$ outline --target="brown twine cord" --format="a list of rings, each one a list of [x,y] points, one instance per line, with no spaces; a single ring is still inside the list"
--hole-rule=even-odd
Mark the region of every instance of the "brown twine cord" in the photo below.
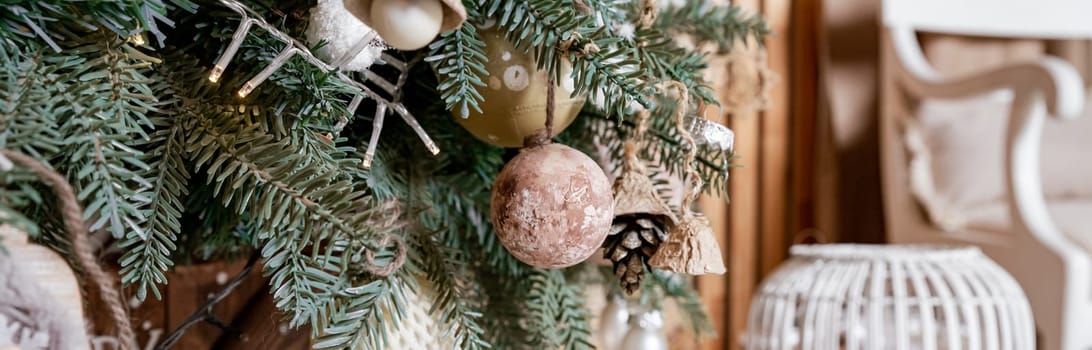
[[[648,120],[650,116],[650,110],[644,109],[637,113],[635,121],[635,132],[624,144],[624,148],[623,171],[644,171],[636,151],[637,146],[637,142],[643,139],[644,135],[648,128]]]
[[[75,193],[65,177],[34,158],[21,152],[9,150],[0,150],[0,154],[8,159],[29,169],[46,182],[52,189],[59,200],[62,219],[78,262],[86,273],[91,281],[97,288],[101,299],[107,306],[111,317],[116,324],[118,340],[122,349],[131,350],[138,349],[136,338],[121,296],[112,279],[98,263],[94,256],[88,240],[89,234],[82,216],[82,210]]]
[[[591,8],[585,1],[581,0],[574,0],[573,2],[573,6],[580,12],[586,15],[591,14],[592,10]]]
[[[688,148],[686,154],[685,163],[687,167],[686,182],[690,187],[682,203],[683,216],[691,214],[690,208],[700,195],[703,183],[697,171],[693,165],[696,159],[697,147],[696,141],[690,131],[685,119],[687,109],[689,108],[689,93],[687,88],[683,83],[676,81],[667,82],[667,87],[673,87],[678,90],[679,97],[675,112],[676,129],[687,144]]]
[[[641,7],[641,15],[639,21],[639,25],[642,27],[648,27],[652,26],[655,22],[658,12],[657,4],[657,0],[643,0]]]
[[[538,130],[525,138],[524,143],[524,147],[534,147],[549,144],[553,134],[553,130],[555,109],[555,80],[553,74],[547,73],[547,93],[546,116],[544,128]]]
[[[407,254],[407,249],[405,241],[400,237],[392,235],[385,235],[378,243],[379,246],[388,246],[394,244],[396,251],[392,261],[385,265],[380,265],[376,263],[374,250],[364,248],[364,255],[367,265],[365,268],[368,272],[381,277],[385,277],[390,275],[399,269],[405,262]]]
[[[386,235],[377,242],[376,249],[389,246],[394,244],[395,255],[391,261],[385,265],[380,265],[376,263],[376,255],[374,250],[366,246],[361,248],[358,254],[362,254],[365,261],[361,268],[369,273],[383,277],[389,276],[403,266],[407,257],[407,246],[404,240],[400,237],[392,235]],[[393,230],[404,225],[406,223],[401,214],[401,206],[399,201],[393,200],[381,204],[375,211],[385,213],[379,220],[372,220],[366,226],[380,228],[383,230]]]
[[[571,54],[577,58],[600,52],[601,48],[595,43],[590,41],[586,42],[583,46],[576,48],[572,47],[584,38],[577,32],[572,32],[569,38],[558,43],[558,50],[564,54]]]

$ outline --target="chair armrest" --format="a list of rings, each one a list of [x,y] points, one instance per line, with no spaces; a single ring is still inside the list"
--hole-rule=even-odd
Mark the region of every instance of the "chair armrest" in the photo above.
[[[895,54],[901,64],[894,68],[899,86],[915,96],[922,98],[954,98],[967,97],[1002,90],[1017,90],[1028,89],[1041,93],[1046,103],[1048,113],[1060,118],[1069,119],[1076,118],[1083,110],[1085,97],[1083,81],[1080,75],[1069,63],[1055,57],[1045,57],[1032,61],[1015,63],[999,68],[963,77],[943,77],[930,66],[922,53],[915,34],[912,30],[901,28],[891,28],[889,34]]]
[[[1005,171],[1007,190],[1006,194],[1010,216],[1017,228],[1027,232],[1059,254],[1068,258],[1088,254],[1075,246],[1071,237],[1060,230],[1051,218],[1042,189],[1040,161],[1040,150],[1043,126],[1048,112],[1048,94],[1036,88],[1025,87],[1016,89],[1010,113],[1005,142]]]

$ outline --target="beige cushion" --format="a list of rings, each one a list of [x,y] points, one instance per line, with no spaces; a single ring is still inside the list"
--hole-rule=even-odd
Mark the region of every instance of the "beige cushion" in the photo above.
[[[928,100],[921,103],[916,112],[916,118],[905,124],[904,133],[911,158],[911,177],[913,193],[939,227],[949,230],[959,229],[967,223],[970,208],[1005,199],[1004,142],[1011,99],[1002,96],[992,95],[966,100]],[[1045,196],[1051,199],[1064,199],[1080,197],[1092,197],[1092,113],[1086,112],[1082,118],[1074,121],[1062,121],[1049,117],[1044,127],[1041,152],[1042,183]]]
[[[1047,205],[1052,219],[1058,228],[1075,243],[1092,254],[1092,198],[1073,199],[1048,201]],[[968,212],[969,216],[968,228],[973,230],[1000,233],[1011,232],[1012,226],[1006,203],[999,201],[974,208]]]

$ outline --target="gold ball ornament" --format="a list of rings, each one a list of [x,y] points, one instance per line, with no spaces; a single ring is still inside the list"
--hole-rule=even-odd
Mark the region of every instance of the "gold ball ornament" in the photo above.
[[[611,225],[614,207],[611,183],[602,170],[589,156],[562,144],[545,144],[524,149],[503,167],[494,184],[491,195],[491,219],[499,240],[508,251],[520,261],[539,268],[562,268],[580,263],[595,253],[606,236]]]
[[[345,8],[362,22],[374,29],[387,44],[399,50],[416,50],[425,47],[442,32],[455,29],[462,25],[467,16],[465,8],[460,0],[344,0]]]
[[[522,146],[525,138],[543,127],[546,116],[548,78],[546,72],[537,70],[537,65],[532,55],[525,53],[504,38],[502,33],[492,28],[486,28],[478,32],[485,43],[487,78],[485,87],[479,89],[485,99],[480,105],[481,113],[472,108],[465,110],[452,110],[458,123],[478,139],[496,146],[513,148]],[[556,83],[556,107],[553,131],[555,136],[573,122],[585,102],[584,97],[570,97],[574,89],[571,65],[566,61],[561,68],[561,80]]]

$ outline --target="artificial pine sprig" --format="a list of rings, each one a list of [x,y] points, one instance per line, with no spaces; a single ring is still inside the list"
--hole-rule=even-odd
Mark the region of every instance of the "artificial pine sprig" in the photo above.
[[[528,311],[531,324],[528,328],[532,331],[524,345],[534,349],[560,349],[573,350],[592,349],[588,320],[589,315],[583,306],[582,290],[575,285],[567,282],[562,270],[544,270],[534,269],[527,278],[530,289],[526,296],[524,306]]]
[[[136,298],[144,301],[149,290],[158,299],[162,297],[156,285],[167,283],[165,273],[174,263],[172,256],[178,247],[178,240],[181,233],[185,198],[189,192],[190,165],[187,161],[186,136],[194,127],[195,119],[176,117],[187,108],[185,92],[193,88],[176,82],[197,78],[185,75],[193,72],[182,68],[196,63],[191,57],[177,56],[167,63],[160,65],[151,76],[157,86],[161,98],[158,112],[150,114],[149,120],[153,127],[148,140],[134,144],[135,148],[144,150],[144,160],[148,166],[142,174],[151,184],[146,211],[146,218],[140,230],[129,231],[118,245],[126,251],[119,260],[121,280],[123,284],[136,286]]]
[[[481,109],[479,105],[484,99],[478,89],[485,86],[484,80],[488,73],[485,68],[486,58],[484,41],[478,36],[478,31],[474,23],[468,22],[457,29],[444,33],[434,42],[429,45],[430,55],[424,60],[430,63],[440,78],[436,88],[440,93],[442,99],[449,110],[457,111],[461,117],[466,118],[469,114],[471,109],[481,113]],[[469,17],[474,18],[479,17],[476,7],[470,5],[467,9]]]
[[[761,15],[733,5],[717,4],[707,0],[684,2],[680,5],[675,5],[673,1],[659,13],[654,27],[675,35],[688,35],[694,39],[697,47],[709,43],[716,45],[719,53],[725,53],[730,50],[737,40],[755,39],[758,44],[762,44],[762,39],[771,33],[768,23]]]
[[[155,61],[134,52],[129,45],[107,37],[92,37],[89,41],[71,50],[80,54],[83,64],[64,74],[74,81],[73,103],[59,121],[60,132],[65,135],[60,156],[68,166],[68,176],[75,179],[79,199],[85,203],[85,217],[92,231],[103,229],[108,231],[116,238],[124,237],[126,232],[135,231],[138,236],[147,238],[142,226],[145,217],[141,210],[147,205],[151,183],[140,174],[150,166],[144,161],[143,152],[126,143],[133,140],[148,140],[148,131],[154,128],[148,115],[158,112],[158,96],[163,92],[154,90],[158,85],[148,75],[151,66]]]
[[[63,49],[60,42],[67,40],[75,40],[88,33],[102,29],[110,31],[123,38],[147,32],[155,36],[160,45],[167,36],[158,24],[173,25],[173,21],[167,18],[167,11],[177,8],[192,12],[196,9],[196,4],[188,0],[132,0],[110,1],[69,1],[59,0],[29,1],[8,0],[0,2],[0,45],[9,47],[15,50],[29,49],[30,53],[45,45],[57,53]]]

